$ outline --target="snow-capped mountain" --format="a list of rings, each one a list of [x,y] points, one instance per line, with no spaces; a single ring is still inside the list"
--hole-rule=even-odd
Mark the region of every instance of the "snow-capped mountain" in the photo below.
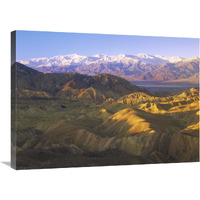
[[[182,79],[187,79],[199,73],[199,58],[195,57],[190,59],[184,59],[180,57],[164,57],[159,55],[151,56],[153,55],[142,54],[132,55],[120,54],[116,56],[102,55],[99,54],[91,56],[83,56],[75,54],[71,54],[65,55],[56,56],[49,58],[34,58],[27,60],[18,62],[32,68],[44,73],[61,73],[74,72],[82,74],[93,75],[104,73],[111,74],[125,78],[130,81],[139,81],[143,80],[148,81],[164,81]]]
[[[124,54],[120,54],[116,56],[100,55],[99,54],[92,56],[83,56],[75,54],[70,54],[68,55],[64,55],[56,56],[49,58],[46,57],[42,58],[33,58],[25,61],[21,60],[19,62],[23,64],[33,68],[42,67],[47,67],[58,66],[56,67],[67,66],[69,65],[74,66],[87,65],[95,63],[102,63],[107,62],[114,63],[112,62],[119,63],[127,63],[125,64],[132,63],[141,62],[147,64],[152,64],[156,65],[164,63],[175,63],[183,60],[183,58],[177,57],[165,57],[157,55],[153,56],[145,54],[129,55]]]

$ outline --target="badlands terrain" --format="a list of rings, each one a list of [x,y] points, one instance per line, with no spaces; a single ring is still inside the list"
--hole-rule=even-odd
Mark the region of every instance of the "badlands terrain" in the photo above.
[[[193,88],[165,96],[157,96],[151,93],[147,89],[142,89],[120,77],[103,73],[92,76],[75,73],[45,73],[39,72],[20,63],[14,63],[12,67],[12,149],[13,156],[12,166],[18,169],[62,167],[89,166],[158,163],[183,162],[194,162],[199,161],[199,88]]]

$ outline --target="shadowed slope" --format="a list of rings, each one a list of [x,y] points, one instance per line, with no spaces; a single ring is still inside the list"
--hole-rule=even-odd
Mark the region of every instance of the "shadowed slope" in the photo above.
[[[124,95],[134,92],[139,91],[143,91],[149,93],[148,91],[140,88],[130,83],[122,78],[111,75],[105,74],[100,74],[96,76],[90,76],[79,74],[73,73],[51,74],[44,74],[19,63],[15,63],[12,67],[12,79],[14,79],[17,73],[16,85],[12,85],[13,91],[15,86],[19,89],[24,89],[21,90],[22,94],[17,96],[19,97],[21,96],[25,97],[24,90],[30,90],[40,92],[44,92],[49,93],[45,95],[47,95],[59,98],[64,98],[71,97],[79,99],[99,100],[103,100],[107,98],[119,98]],[[28,97],[31,97],[31,91]]]

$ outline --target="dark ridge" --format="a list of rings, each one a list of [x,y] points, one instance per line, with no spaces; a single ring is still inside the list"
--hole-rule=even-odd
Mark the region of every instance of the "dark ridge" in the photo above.
[[[92,88],[96,91],[97,95],[103,96],[103,95],[107,98],[111,97],[112,98],[118,98],[127,94],[135,92],[144,92],[150,94],[149,90],[142,89],[137,86],[132,84],[126,80],[120,77],[108,74],[102,73],[104,74],[99,74],[95,76],[90,76],[82,74],[74,73],[47,73],[45,74],[17,62],[12,65],[12,80],[16,80],[12,84],[12,89],[16,88],[18,89],[22,89],[34,91],[42,91],[46,92],[52,96],[54,96],[61,93],[66,95],[70,97],[72,94],[76,96],[82,92],[87,89]],[[91,94],[86,93],[90,96]]]

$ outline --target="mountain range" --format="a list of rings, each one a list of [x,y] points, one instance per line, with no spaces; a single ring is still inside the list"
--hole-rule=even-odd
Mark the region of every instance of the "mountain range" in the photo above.
[[[64,99],[69,98],[80,99],[97,100],[102,101],[108,98],[112,98],[115,99],[130,93],[135,92],[145,92],[150,95],[149,91],[138,87],[132,84],[123,78],[112,75],[106,74],[99,74],[95,76],[90,76],[81,74],[73,73],[49,73],[45,74],[43,73],[28,67],[20,63],[16,63],[12,65],[12,72],[11,79],[14,80],[16,76],[18,80],[13,82],[11,87],[13,90],[17,89],[16,93],[18,98],[60,98]]]
[[[190,59],[186,59],[179,57],[166,57],[158,55],[153,56],[145,54],[130,55],[122,54],[115,56],[101,55],[87,56],[83,56],[75,54],[70,54],[68,55],[56,56],[49,58],[34,58],[27,60],[19,60],[18,62],[34,69],[41,72],[46,73],[59,73],[74,72],[88,75],[93,76],[102,73],[110,74],[122,77],[130,81],[172,81],[181,80],[184,82],[198,83],[199,75],[198,77],[199,69],[199,57],[195,57]]]

